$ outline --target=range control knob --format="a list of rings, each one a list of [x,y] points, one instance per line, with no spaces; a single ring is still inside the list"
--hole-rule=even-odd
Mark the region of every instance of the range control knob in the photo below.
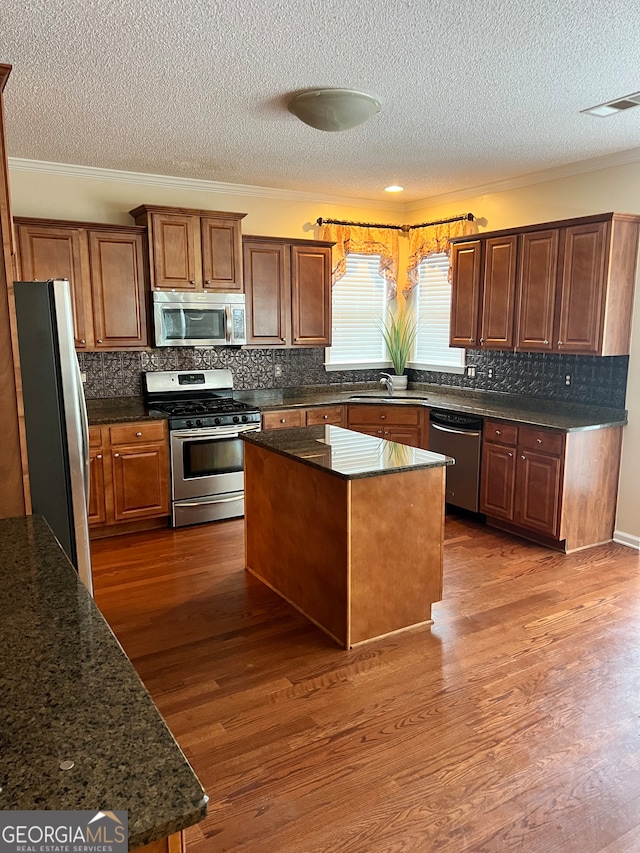
[[[192,421],[191,420],[187,420],[186,422],[186,426],[187,428],[191,428],[193,425]]]
[[[221,423],[222,422],[220,417],[216,417],[214,418],[214,422],[216,425],[220,425]]]
[[[248,418],[247,415],[242,415],[241,420],[243,423],[247,423],[248,422]]]
[[[233,416],[233,421],[234,423],[238,423],[239,421],[239,417],[237,416]]]

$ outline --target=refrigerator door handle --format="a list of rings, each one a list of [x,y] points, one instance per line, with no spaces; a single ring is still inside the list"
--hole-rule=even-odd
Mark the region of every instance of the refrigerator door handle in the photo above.
[[[83,477],[85,489],[85,499],[87,511],[89,507],[90,493],[90,463],[89,434],[88,417],[85,397],[84,396],[82,378],[78,360],[76,353],[75,364],[75,369],[77,377],[78,400],[78,404],[80,412],[83,470]]]

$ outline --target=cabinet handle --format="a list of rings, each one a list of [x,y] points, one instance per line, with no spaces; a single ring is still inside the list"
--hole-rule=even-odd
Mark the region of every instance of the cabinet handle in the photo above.
[[[521,460],[526,460],[526,456],[525,455],[521,455]]]
[[[101,454],[97,454],[96,457],[96,459],[102,459],[103,457],[103,455]]]
[[[118,458],[120,455],[120,454],[116,452],[115,454],[114,452],[114,458]]]

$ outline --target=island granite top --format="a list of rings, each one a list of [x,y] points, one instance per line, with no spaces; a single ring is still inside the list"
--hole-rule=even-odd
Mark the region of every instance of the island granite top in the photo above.
[[[0,519],[0,724],[0,810],[128,810],[129,850],[172,834],[201,820],[206,814],[208,797],[121,647],[42,517]],[[72,769],[61,770],[61,762],[73,761]]]
[[[320,425],[293,429],[283,429],[244,433],[242,437],[245,441],[307,465],[327,472],[344,479],[355,479],[393,474],[404,471],[440,467],[454,464],[454,460],[443,455],[335,426]]]

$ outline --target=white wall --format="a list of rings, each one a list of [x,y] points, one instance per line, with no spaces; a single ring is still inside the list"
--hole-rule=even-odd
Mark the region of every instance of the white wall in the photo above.
[[[376,206],[357,201],[316,199],[303,193],[265,192],[243,188],[234,193],[208,188],[204,182],[185,183],[90,170],[50,172],[25,170],[25,163],[9,163],[14,215],[131,224],[127,211],[143,203],[246,212],[242,233],[294,237],[316,236],[315,221],[319,216],[361,221],[400,222],[421,222],[470,211],[476,216],[478,230],[493,230],[610,211],[640,214],[640,163],[633,163],[478,196],[459,197],[454,201],[410,206],[410,213],[401,203]],[[640,547],[640,369],[640,281],[637,287],[627,397],[629,424],[625,429],[617,525],[617,530]],[[401,240],[401,252],[406,253],[405,240]]]

